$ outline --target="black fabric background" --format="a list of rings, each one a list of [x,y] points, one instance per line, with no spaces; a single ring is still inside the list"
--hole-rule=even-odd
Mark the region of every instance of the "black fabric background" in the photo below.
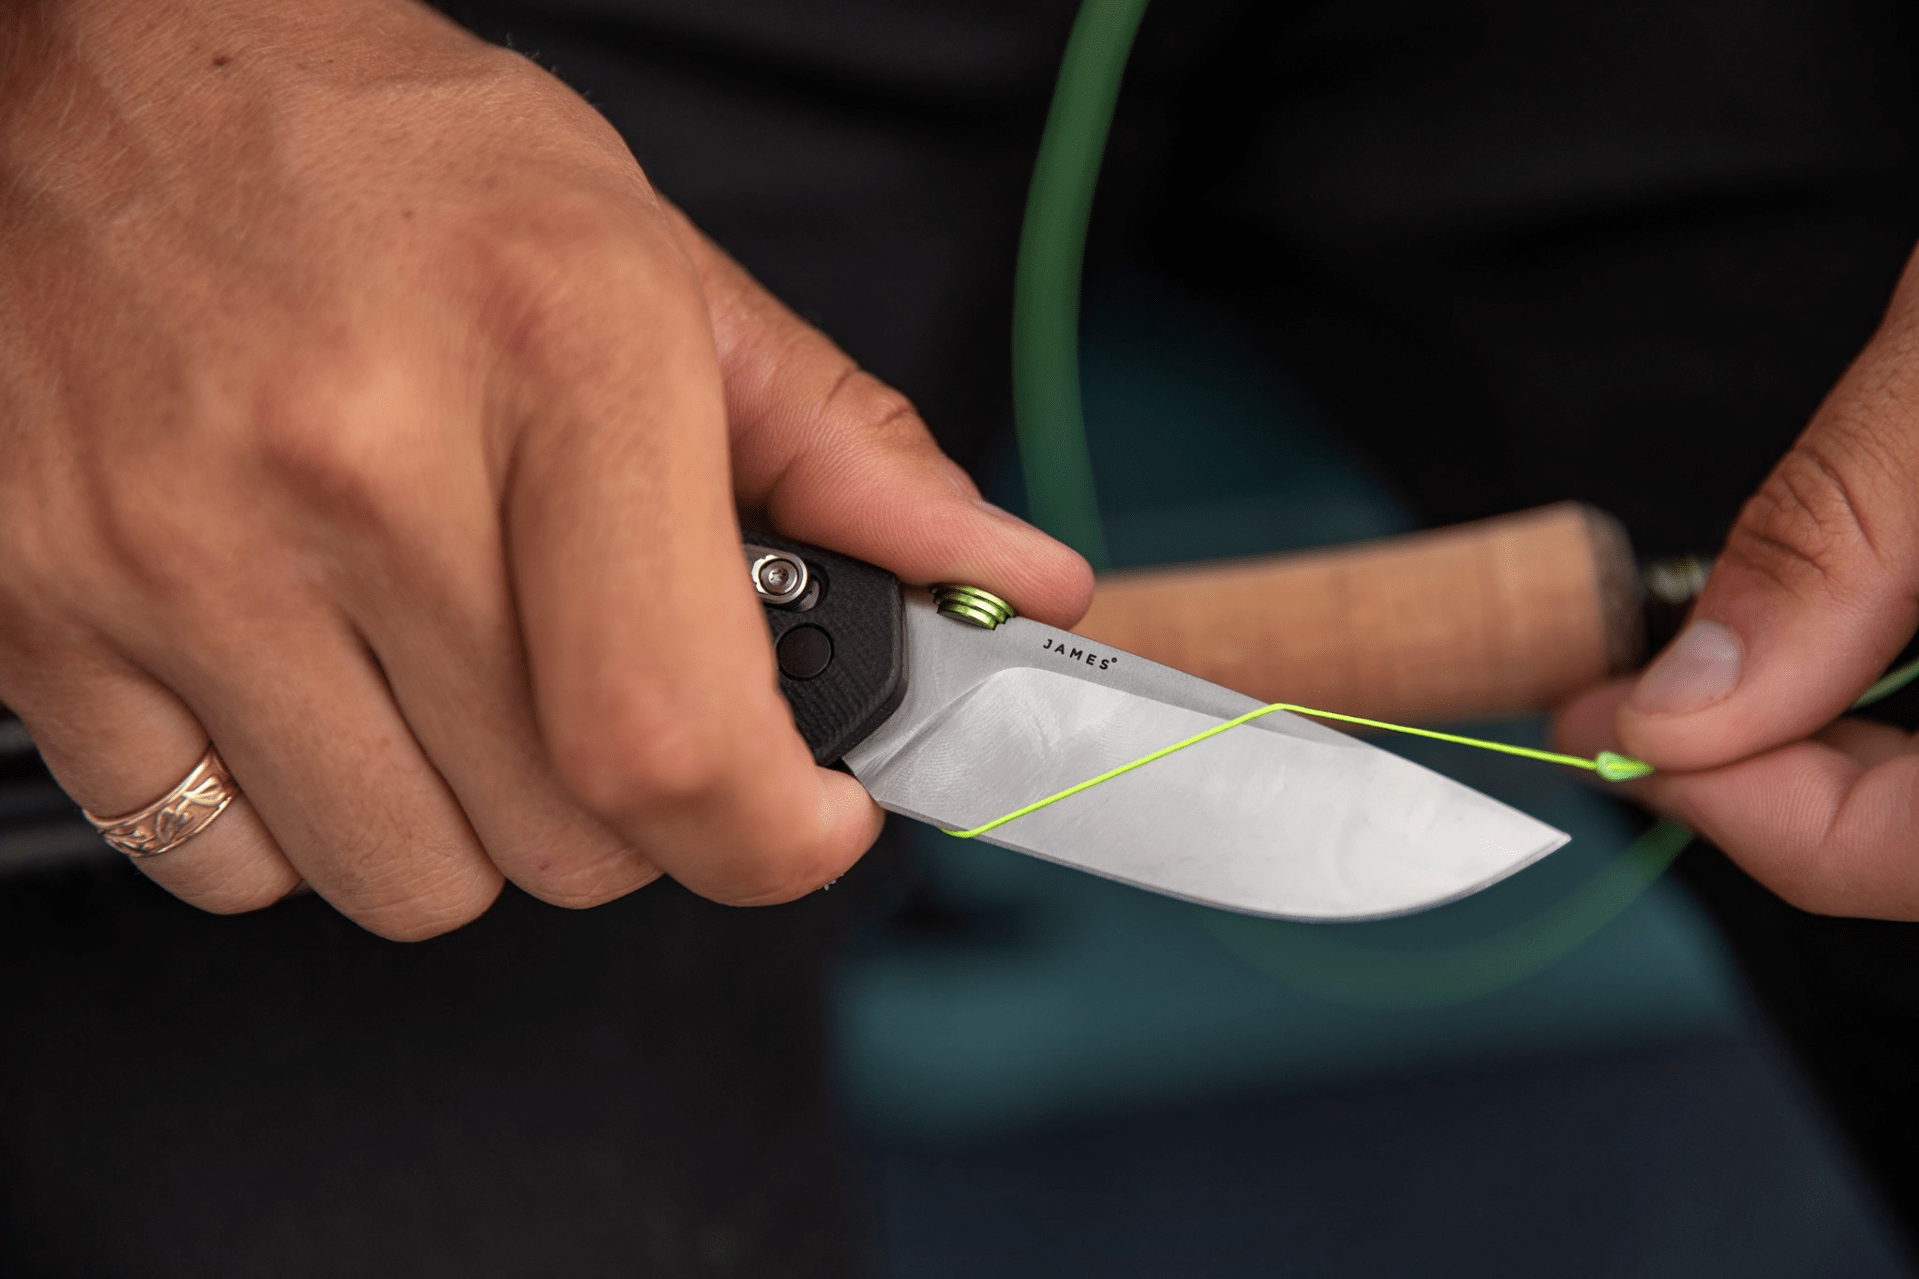
[[[428,944],[401,947],[370,936],[310,896],[253,916],[216,920],[181,905],[119,862],[97,861],[4,882],[0,895],[0,1019],[0,1275],[15,1276],[845,1276],[858,1265],[846,1162],[822,1075],[822,966],[858,882],[791,906],[750,912],[714,906],[666,882],[591,912],[563,912],[511,890],[478,924]]]
[[[1312,394],[1322,414],[1431,522],[1447,522],[1575,496],[1624,517],[1643,553],[1708,549],[1873,326],[1919,227],[1919,122],[1911,19],[1902,6],[1866,0],[1249,4],[1202,1],[1149,12],[1109,151],[1088,266],[1138,265],[1238,310]],[[822,1082],[819,982],[851,893],[768,911],[725,911],[664,885],[581,916],[511,897],[473,929],[417,948],[378,943],[308,899],[239,921],[197,916],[120,870],[77,869],[1,881],[0,1273],[28,1275],[838,1274],[850,1265],[849,1219]],[[533,53],[584,90],[623,132],[657,183],[776,291],[917,401],[949,450],[976,469],[1004,445],[1011,271],[1024,189],[1072,6],[1064,0],[576,0],[455,7],[477,29]],[[1685,866],[1911,1222],[1919,1219],[1919,1112],[1908,1098],[1919,949],[1908,926],[1816,920],[1781,906],[1711,852]]]

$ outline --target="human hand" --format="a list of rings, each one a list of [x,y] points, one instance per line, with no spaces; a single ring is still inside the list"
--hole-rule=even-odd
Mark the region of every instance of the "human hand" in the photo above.
[[[1639,678],[1593,692],[1566,708],[1557,733],[1568,748],[1586,754],[1607,746],[1646,759],[1661,771],[1631,787],[1648,802],[1701,832],[1782,897],[1806,909],[1835,914],[1919,920],[1919,744],[1897,728],[1842,716],[1913,635],[1919,614],[1919,259],[1914,259],[1877,334],[1740,516],[1684,631]]]
[[[428,937],[474,918],[509,879],[550,902],[591,906],[666,874],[724,902],[783,901],[833,879],[871,843],[880,815],[852,778],[814,766],[777,691],[767,630],[739,558],[739,513],[918,580],[977,581],[1044,621],[1071,623],[1091,593],[1084,562],[1027,526],[986,509],[907,404],[781,307],[659,199],[609,126],[554,78],[406,0],[34,0],[0,14],[0,700],[20,714],[58,780],[90,812],[125,813],[167,792],[215,742],[245,794],[201,836],[141,866],[184,899],[217,912],[261,907],[305,881],[364,926],[394,938]]]

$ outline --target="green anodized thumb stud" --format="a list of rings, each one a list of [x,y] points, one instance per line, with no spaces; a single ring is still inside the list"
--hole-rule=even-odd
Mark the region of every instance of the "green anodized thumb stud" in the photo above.
[[[939,614],[989,630],[1016,616],[1015,610],[999,597],[975,587],[955,584],[941,584],[933,586],[932,591]]]

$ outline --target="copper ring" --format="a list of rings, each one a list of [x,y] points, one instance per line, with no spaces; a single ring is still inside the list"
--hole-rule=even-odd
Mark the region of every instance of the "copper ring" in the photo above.
[[[84,810],[83,814],[110,846],[136,859],[156,857],[184,844],[209,827],[240,793],[218,752],[212,746],[183,781],[158,800],[134,812],[106,819]]]

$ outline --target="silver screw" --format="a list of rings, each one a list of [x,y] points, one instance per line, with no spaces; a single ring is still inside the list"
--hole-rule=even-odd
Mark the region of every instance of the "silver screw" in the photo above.
[[[797,576],[791,565],[783,561],[774,560],[763,565],[760,572],[760,583],[765,592],[772,595],[783,595],[790,589]]]
[[[750,562],[750,576],[756,591],[765,602],[777,605],[791,604],[804,594],[809,584],[808,571],[803,561],[788,553],[757,548],[748,548],[750,556],[755,550],[761,552]]]

